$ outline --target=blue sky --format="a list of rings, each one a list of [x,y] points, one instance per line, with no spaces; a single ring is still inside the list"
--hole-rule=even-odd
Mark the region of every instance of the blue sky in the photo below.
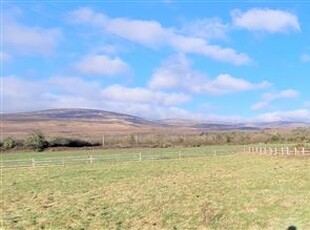
[[[170,1],[5,1],[2,5],[2,17],[1,56],[2,112],[28,111],[50,108],[94,108],[132,114],[152,119],[183,118],[218,121],[310,121],[310,14],[310,3],[306,1],[266,2],[226,1],[222,2],[194,1]]]

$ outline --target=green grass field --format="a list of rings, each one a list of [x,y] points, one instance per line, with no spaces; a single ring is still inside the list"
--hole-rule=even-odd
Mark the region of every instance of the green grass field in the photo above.
[[[105,162],[143,161],[148,160],[160,160],[175,159],[193,157],[201,157],[217,155],[227,155],[245,150],[243,146],[203,146],[205,147],[186,148],[182,147],[176,148],[138,148],[116,149],[72,149],[68,151],[55,151],[33,152],[8,152],[1,155],[1,168],[32,167],[43,166],[77,164],[81,164]]]
[[[2,171],[2,213],[4,229],[162,229],[287,229],[289,225],[294,225],[299,229],[310,229],[310,159],[306,158],[259,156],[253,156],[239,154],[233,155],[178,159],[172,160],[112,163],[106,163],[60,166],[55,167],[19,169],[8,169]]]
[[[121,148],[111,149],[93,149],[89,148],[89,149],[85,148],[85,149],[78,148],[65,151],[49,151],[49,150],[42,152],[14,152],[10,153],[10,152],[2,154],[2,159],[5,160],[31,159],[32,158],[42,159],[47,158],[67,157],[76,156],[87,156],[91,155],[95,156],[102,155],[107,155],[120,154],[122,155],[142,152],[145,155],[151,155],[161,153],[177,153],[180,151],[187,154],[191,154],[199,152],[202,153],[212,153],[216,150],[218,153],[225,152],[231,153],[231,150],[242,150],[245,146],[237,145],[210,145],[212,146],[194,147],[184,147],[162,148],[127,148],[119,149]]]

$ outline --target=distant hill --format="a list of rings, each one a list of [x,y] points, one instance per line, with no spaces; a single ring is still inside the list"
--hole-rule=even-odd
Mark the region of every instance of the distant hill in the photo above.
[[[126,114],[119,113],[102,110],[88,109],[50,109],[44,110],[37,111],[6,114],[3,115],[3,119],[12,121],[15,120],[49,120],[53,119],[58,120],[76,120],[95,121],[93,120],[100,121],[111,121],[115,122],[116,121],[134,124],[154,124],[154,122],[149,121],[145,119],[139,117]]]
[[[50,109],[38,111],[6,114],[2,114],[2,129],[4,136],[13,136],[22,138],[35,130],[41,130],[49,136],[85,137],[93,138],[94,137],[98,138],[105,134],[124,134],[136,132],[151,132],[155,130],[161,130],[164,125],[135,116],[102,110],[88,109]]]
[[[90,109],[78,109],[52,109],[29,112],[14,113],[8,114],[2,114],[2,132],[4,137],[8,136],[23,137],[33,131],[39,129],[49,136],[87,137],[92,138],[96,138],[100,137],[104,134],[113,134],[148,133],[152,132],[173,133],[196,133],[210,131],[231,131],[235,130],[250,131],[264,129],[289,129],[299,127],[310,127],[310,123],[298,122],[289,122],[285,121],[281,122],[262,123],[236,123],[209,121],[199,121],[183,119],[169,119],[152,121],[136,116],[102,110]]]

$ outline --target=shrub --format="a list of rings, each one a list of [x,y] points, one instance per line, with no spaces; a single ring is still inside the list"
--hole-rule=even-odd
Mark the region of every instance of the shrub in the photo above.
[[[99,143],[92,143],[88,141],[79,139],[74,139],[58,137],[51,141],[50,142],[50,146],[53,147],[84,147],[97,146],[101,144]]]
[[[69,146],[70,142],[70,140],[66,138],[64,138],[58,137],[50,141],[50,146],[53,147],[64,147]]]
[[[27,138],[26,143],[27,146],[36,151],[42,151],[46,148],[47,148],[49,144],[47,140],[46,140],[44,135],[41,131],[37,131],[33,133]]]
[[[4,139],[3,143],[3,147],[6,151],[7,150],[14,148],[16,145],[16,143],[13,138],[9,137],[8,137]]]
[[[69,147],[83,147],[92,146],[92,143],[89,142],[84,140],[76,139],[71,139],[69,145]]]

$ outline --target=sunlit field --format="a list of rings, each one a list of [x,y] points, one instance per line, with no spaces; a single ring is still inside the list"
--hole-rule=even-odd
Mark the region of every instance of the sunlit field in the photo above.
[[[299,158],[289,157],[255,156],[244,154],[239,154],[176,159],[155,161],[119,162],[106,162],[94,164],[88,164],[12,169],[4,169],[2,173],[3,223],[4,229],[156,229],[285,229],[290,226],[295,226],[299,229],[310,229],[310,159],[306,157]]]

